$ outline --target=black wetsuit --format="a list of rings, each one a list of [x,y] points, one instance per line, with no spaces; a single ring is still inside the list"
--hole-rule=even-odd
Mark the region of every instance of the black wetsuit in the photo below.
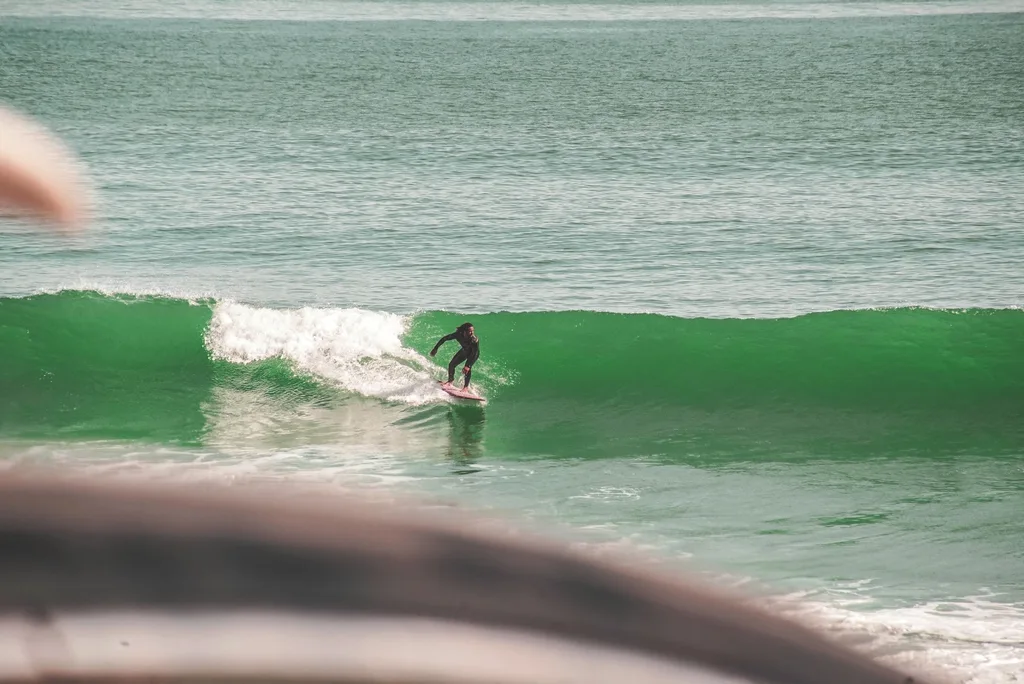
[[[453,382],[456,367],[462,362],[466,361],[465,387],[469,386],[471,375],[471,367],[479,357],[479,339],[474,335],[456,330],[455,332],[441,338],[432,350],[431,355],[435,354],[442,344],[450,340],[455,340],[461,345],[461,349],[454,355],[448,366],[449,383]]]

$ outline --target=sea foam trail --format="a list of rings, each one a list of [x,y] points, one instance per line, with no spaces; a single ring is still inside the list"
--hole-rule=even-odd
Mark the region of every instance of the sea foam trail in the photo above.
[[[401,344],[407,321],[399,315],[350,308],[342,309],[303,308],[295,310],[280,310],[253,307],[233,302],[216,303],[204,341],[214,359],[244,364],[276,358],[284,359],[292,363],[296,372],[309,374],[361,395],[414,404],[438,401],[440,396],[426,359]]]
[[[768,606],[825,632],[833,637],[892,665],[937,681],[959,684],[1006,684],[1019,681],[1018,677],[1024,670],[1024,604],[1017,602],[1000,602],[997,596],[983,595],[928,602],[905,607],[863,609],[860,604],[871,603],[870,599],[838,596],[810,598],[807,594],[797,594],[782,602],[768,600]]]

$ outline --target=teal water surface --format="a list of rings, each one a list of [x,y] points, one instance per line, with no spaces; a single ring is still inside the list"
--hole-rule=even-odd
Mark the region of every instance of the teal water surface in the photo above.
[[[498,510],[529,525],[566,525],[570,538],[687,560],[727,582],[749,579],[804,599],[799,614],[891,662],[977,684],[1014,681],[1024,667],[1024,313],[1020,310],[1024,265],[1024,2],[566,3],[172,1],[33,3],[11,0],[0,7],[0,99],[59,131],[88,164],[98,197],[93,231],[68,241],[4,221],[0,259],[0,455],[6,464],[53,463],[90,472],[229,481],[272,478],[407,490],[464,507]],[[489,400],[485,406],[458,406],[435,388],[452,345],[431,360],[432,343],[466,319],[475,323],[483,352],[472,379]]]

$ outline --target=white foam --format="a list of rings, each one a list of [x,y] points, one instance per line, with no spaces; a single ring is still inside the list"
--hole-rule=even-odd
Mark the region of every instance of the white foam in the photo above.
[[[344,309],[310,308],[283,310],[253,307],[230,301],[217,303],[206,336],[206,345],[214,358],[242,364],[276,358],[292,362],[295,372],[308,374],[364,396],[412,404],[443,401],[443,394],[438,390],[427,359],[401,344],[408,320],[395,314],[350,308]]]
[[[52,442],[43,444],[0,444],[0,472],[32,471],[42,467],[57,470],[68,476],[94,478],[105,481],[125,480],[132,481],[235,486],[266,483],[301,485],[301,491],[321,491],[328,494],[354,491],[391,500],[401,488],[414,479],[405,474],[405,461],[401,456],[358,449],[339,450],[332,445],[272,451],[237,448],[231,453],[205,449],[198,453],[194,448],[140,446],[121,442]]]
[[[806,595],[792,596],[783,601],[769,600],[771,607],[830,634],[836,639],[906,671],[941,682],[955,682],[959,684],[1005,684],[1019,681],[1024,669],[1024,604],[1017,602],[1001,602],[993,595],[972,596],[888,609],[866,609],[861,605],[869,600],[857,589],[829,600],[808,600]],[[789,599],[797,599],[794,604],[786,605]]]

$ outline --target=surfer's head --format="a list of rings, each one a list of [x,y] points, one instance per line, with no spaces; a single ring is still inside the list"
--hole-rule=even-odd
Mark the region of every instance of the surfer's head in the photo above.
[[[471,322],[465,322],[458,327],[456,332],[465,338],[470,339],[475,339],[474,328]]]

